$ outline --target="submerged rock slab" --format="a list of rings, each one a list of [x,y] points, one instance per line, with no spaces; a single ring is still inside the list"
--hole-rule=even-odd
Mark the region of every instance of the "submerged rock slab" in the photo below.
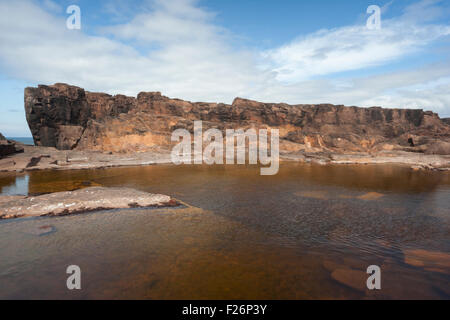
[[[383,197],[384,195],[380,193],[376,192],[369,192],[367,193],[357,197],[358,199],[363,200],[377,200]]]
[[[129,188],[113,187],[115,188],[95,187],[92,187],[74,191],[59,192],[32,197],[28,197],[4,202],[0,201],[0,219],[36,216],[52,216],[65,215],[98,210],[143,207],[157,207],[172,206],[177,203],[169,196],[165,195],[148,193]]]
[[[366,281],[368,276],[365,272],[348,268],[340,268],[342,269],[337,269],[332,272],[331,277],[338,282],[349,287],[359,291],[365,291],[366,287]]]
[[[25,231],[26,234],[32,235],[40,237],[41,236],[46,236],[56,232],[57,230],[55,226],[51,225],[42,225],[40,226],[34,226],[26,230]]]
[[[404,251],[404,259],[405,263],[415,267],[419,267],[423,268],[428,271],[450,274],[450,254],[445,252],[431,251],[420,249],[412,249]]]

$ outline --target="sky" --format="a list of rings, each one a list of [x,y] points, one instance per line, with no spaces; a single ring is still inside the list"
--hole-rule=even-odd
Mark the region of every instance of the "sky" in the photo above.
[[[163,95],[184,100],[231,103],[236,96],[266,102],[283,102],[293,104],[308,104],[327,103],[366,107],[379,106],[390,108],[415,108],[434,111],[442,117],[450,117],[450,0],[345,0],[118,0],[102,1],[80,0],[0,0],[0,131],[7,137],[31,137],[24,113],[23,92],[25,87],[62,82],[82,87],[87,90],[135,96],[142,91],[161,91]],[[65,21],[72,15],[65,12],[70,5],[78,5],[81,13],[81,29],[68,29]],[[369,5],[377,5],[381,10],[381,28],[367,28],[367,21],[373,13],[366,13]]]

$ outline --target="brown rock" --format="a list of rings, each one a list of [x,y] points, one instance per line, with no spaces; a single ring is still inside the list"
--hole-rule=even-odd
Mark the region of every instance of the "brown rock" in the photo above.
[[[0,158],[16,153],[24,151],[23,147],[19,145],[14,141],[8,140],[0,133]]]
[[[417,267],[421,267],[429,271],[450,274],[450,254],[443,252],[431,251],[419,249],[414,249],[410,250],[404,250],[404,259],[405,263]]]
[[[450,155],[450,144],[449,142],[441,141],[437,141],[432,144],[426,149],[425,153],[428,154],[446,155]]]
[[[281,152],[291,152],[295,150],[304,150],[308,152],[371,152],[396,149],[408,151],[423,152],[429,144],[438,141],[450,141],[450,127],[435,114],[419,110],[347,107],[327,104],[315,105],[293,105],[258,102],[237,97],[231,105],[219,103],[195,103],[166,97],[157,92],[140,92],[136,98],[119,95],[113,96],[101,93],[92,93],[80,88],[63,84],[56,84],[51,86],[40,85],[36,88],[25,88],[25,108],[28,122],[35,141],[36,145],[54,147],[61,149],[96,150],[118,152],[144,152],[156,146],[171,146],[170,135],[176,128],[184,128],[192,132],[194,120],[203,120],[204,130],[213,127],[223,130],[227,128],[263,128],[270,127],[279,129]],[[413,139],[413,148],[410,140]]]
[[[324,259],[322,262],[323,267],[327,270],[327,271],[332,272],[335,270],[342,268],[342,262],[340,263],[337,262],[329,259]]]
[[[366,285],[367,279],[369,275],[362,271],[352,269],[348,268],[340,268],[342,269],[337,269],[332,272],[331,277],[335,280],[342,284],[359,291],[365,291],[367,287]]]
[[[383,197],[384,195],[380,193],[374,192],[369,192],[357,197],[358,199],[365,200],[377,200]]]
[[[324,191],[306,191],[302,192],[297,192],[294,194],[300,197],[309,198],[319,199],[324,200],[328,198],[328,196],[326,192]]]
[[[6,203],[12,201],[18,200],[26,198],[26,196],[16,195],[1,195],[0,198],[0,204]]]

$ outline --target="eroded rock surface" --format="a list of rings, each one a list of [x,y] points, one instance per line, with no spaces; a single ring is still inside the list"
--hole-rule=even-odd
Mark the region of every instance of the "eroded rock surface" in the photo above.
[[[48,147],[30,146],[24,145],[24,152],[12,155],[6,158],[0,160],[0,172],[17,172],[52,169],[52,170],[83,169],[94,169],[123,166],[138,166],[165,163],[171,163],[170,150],[164,150],[157,147],[151,151],[130,154],[122,153],[114,153],[84,150],[59,150],[53,147]]]
[[[92,187],[73,191],[59,192],[37,196],[33,196],[21,198],[10,198],[3,202],[0,195],[0,219],[4,219],[33,216],[64,215],[90,211],[111,209],[145,207],[151,207],[156,206],[160,207],[167,206],[172,206],[176,203],[170,196],[139,191],[134,189],[117,187],[113,188],[97,187]]]
[[[81,88],[64,84],[57,84],[50,86],[41,85],[36,88],[25,88],[25,105],[27,120],[37,146],[55,147],[61,150],[71,149],[122,152],[145,152],[156,146],[167,146],[171,144],[170,137],[172,132],[179,127],[193,131],[193,120],[203,120],[204,130],[213,127],[223,130],[229,128],[278,128],[280,132],[280,150],[285,153],[312,152],[323,153],[374,152],[399,150],[409,152],[437,154],[449,154],[448,146],[442,142],[450,142],[450,127],[447,120],[443,121],[434,112],[418,110],[346,107],[341,105],[322,104],[318,105],[291,105],[280,103],[263,103],[240,98],[236,98],[231,105],[220,103],[195,103],[166,97],[157,92],[140,92],[136,98],[119,95],[113,96],[102,93],[90,93]]]

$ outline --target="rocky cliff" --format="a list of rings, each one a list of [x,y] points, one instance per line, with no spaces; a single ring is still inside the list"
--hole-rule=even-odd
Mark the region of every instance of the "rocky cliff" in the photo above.
[[[88,92],[81,88],[64,84],[55,84],[50,86],[40,85],[36,88],[25,88],[25,107],[27,120],[36,145],[55,147],[59,149],[93,150],[117,152],[132,152],[147,151],[156,146],[169,146],[171,134],[177,128],[193,129],[193,120],[202,120],[204,130],[213,127],[221,129],[232,128],[276,128],[280,130],[280,151],[285,152],[375,152],[383,150],[403,150],[407,151],[449,154],[450,125],[433,112],[420,110],[348,107],[340,105],[321,104],[317,105],[290,105],[282,103],[263,103],[240,98],[236,98],[231,105],[219,103],[190,102],[166,97],[157,92],[142,92],[136,97]]]

